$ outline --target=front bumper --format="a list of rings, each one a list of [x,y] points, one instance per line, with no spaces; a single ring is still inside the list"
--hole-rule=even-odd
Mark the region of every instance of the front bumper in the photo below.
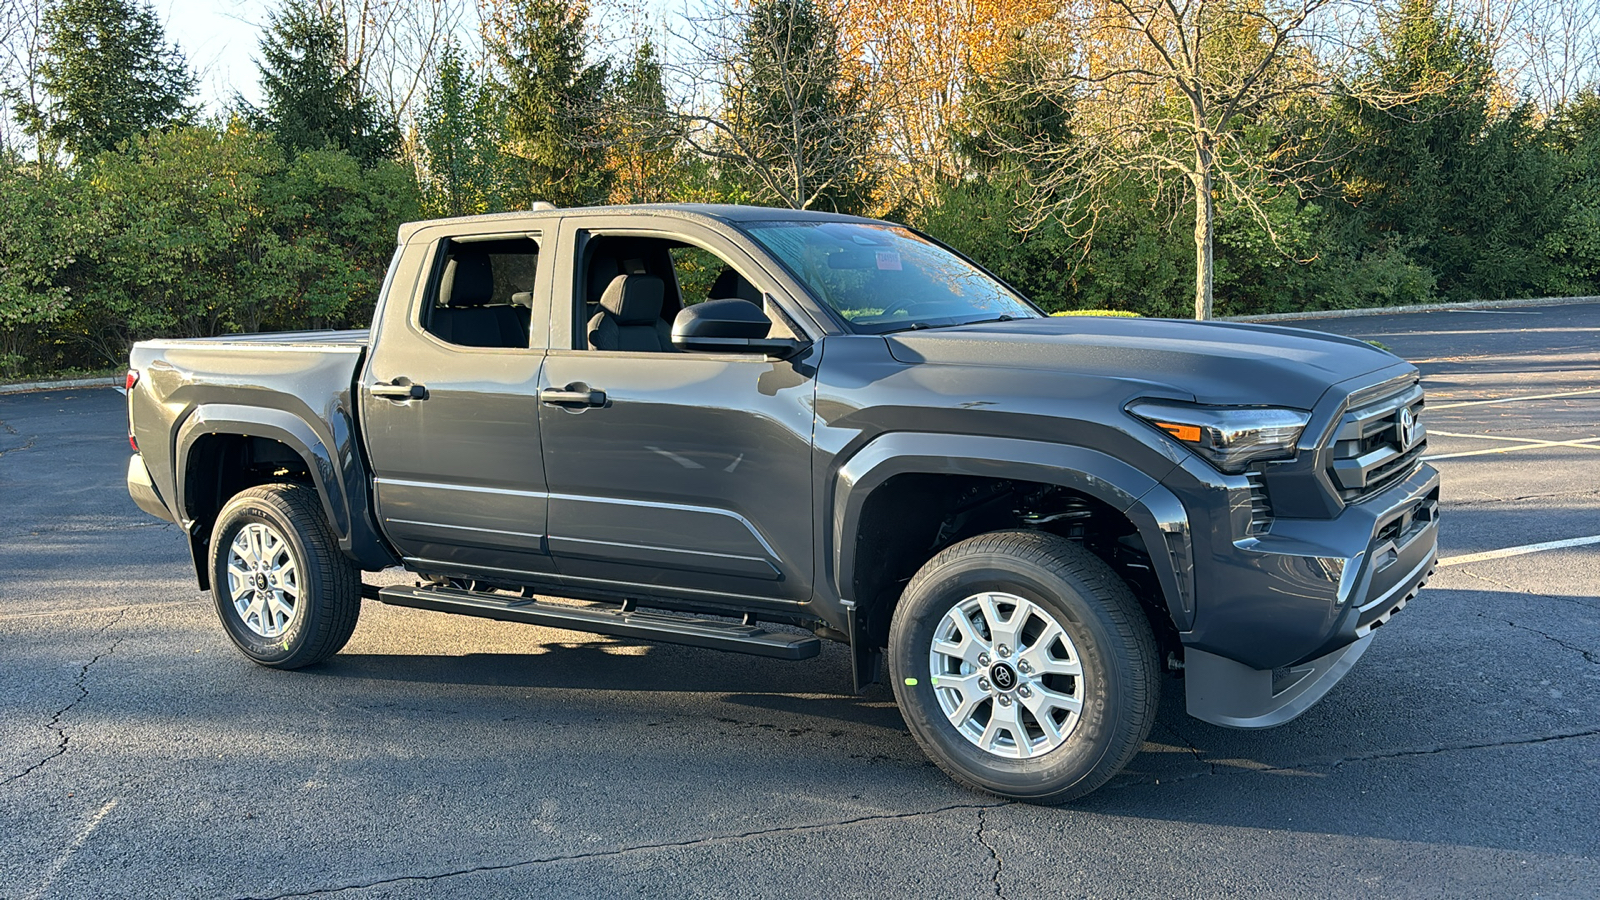
[[[1437,558],[1439,476],[1425,463],[1403,481],[1330,519],[1278,519],[1268,534],[1236,541],[1218,535],[1208,553],[1197,553],[1197,584],[1211,587],[1199,596],[1194,630],[1183,633],[1189,713],[1203,720],[1232,727],[1271,727],[1293,719],[1320,699],[1351,667],[1365,650],[1372,633],[1414,597],[1435,570]]]

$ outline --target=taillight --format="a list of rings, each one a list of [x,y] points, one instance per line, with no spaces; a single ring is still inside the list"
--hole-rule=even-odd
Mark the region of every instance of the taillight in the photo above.
[[[137,370],[130,369],[126,372],[125,381],[125,391],[131,394],[131,392],[139,381],[139,374]],[[135,453],[140,453],[139,448],[135,437],[132,430],[131,418],[130,417],[129,432],[128,438],[130,446]]]

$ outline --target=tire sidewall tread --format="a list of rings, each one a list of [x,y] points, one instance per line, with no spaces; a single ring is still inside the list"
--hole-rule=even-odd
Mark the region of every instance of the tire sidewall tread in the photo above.
[[[889,665],[894,693],[912,734],[937,765],[958,782],[985,792],[1036,803],[1060,803],[1085,795],[1104,784],[1136,756],[1154,721],[1160,684],[1154,639],[1148,620],[1125,583],[1102,561],[1076,543],[1046,532],[1009,530],[976,536],[948,547],[923,566],[906,587],[891,623]],[[1084,708],[1065,744],[1038,758],[1008,759],[984,751],[953,729],[939,705],[927,669],[932,635],[942,617],[957,601],[986,589],[1014,593],[1044,607],[1067,628],[1083,664],[1086,679]]]
[[[242,653],[262,666],[285,669],[301,668],[324,660],[341,650],[354,631],[360,608],[360,573],[342,552],[327,523],[317,490],[301,484],[271,484],[249,488],[234,496],[219,512],[211,540],[211,566],[213,603],[226,633]],[[240,620],[228,595],[226,561],[235,532],[252,521],[269,525],[288,542],[302,573],[299,607],[288,631],[274,640],[252,633]]]

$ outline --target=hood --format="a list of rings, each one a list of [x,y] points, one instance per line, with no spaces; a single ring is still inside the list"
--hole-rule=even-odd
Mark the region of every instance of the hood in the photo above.
[[[1311,409],[1330,385],[1396,364],[1398,357],[1358,340],[1299,329],[1233,323],[1089,316],[1015,320],[886,334],[892,357],[906,363],[1014,368],[1140,381],[1173,397],[1220,405],[1271,405]]]

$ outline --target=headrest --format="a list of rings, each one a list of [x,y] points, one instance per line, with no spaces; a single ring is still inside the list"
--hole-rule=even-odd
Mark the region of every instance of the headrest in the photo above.
[[[603,309],[614,317],[619,325],[647,325],[655,323],[659,319],[664,301],[664,282],[658,277],[646,275],[618,275],[610,283],[602,295],[600,302]]]
[[[479,252],[460,252],[453,256],[447,265],[441,284],[441,297],[443,305],[455,308],[482,306],[488,304],[493,298],[493,275],[491,263],[487,255]]]
[[[706,299],[743,299],[759,305],[763,303],[762,294],[739,273],[730,266],[724,266],[709,291]]]
[[[616,258],[607,256],[603,257],[596,257],[591,260],[588,271],[588,286],[587,303],[598,303],[606,289],[620,272],[620,268]]]

